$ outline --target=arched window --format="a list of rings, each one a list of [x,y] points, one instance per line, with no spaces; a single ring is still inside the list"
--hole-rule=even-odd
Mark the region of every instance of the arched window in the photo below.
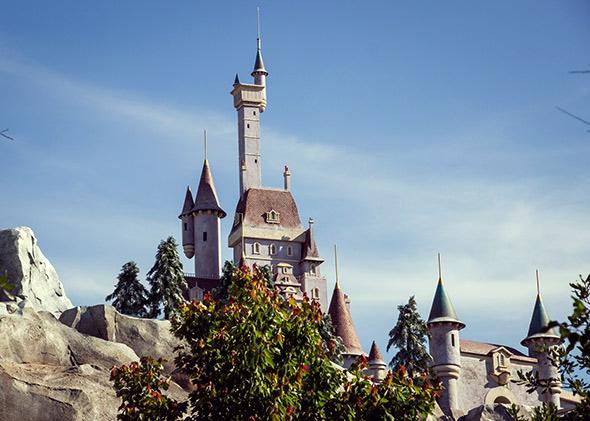
[[[260,254],[260,244],[258,242],[254,242],[256,243],[253,243],[252,250],[253,254]]]
[[[315,274],[314,275],[317,273],[316,269],[316,265],[312,264],[311,266],[310,264],[310,270],[311,274]]]
[[[270,244],[269,249],[269,254],[271,255],[275,255],[276,253],[276,245],[274,244]]]
[[[320,297],[320,293],[319,288],[314,288],[312,291],[312,298],[315,299],[319,299]]]
[[[501,353],[499,353],[498,356],[498,362],[499,366],[504,367],[505,365],[505,356]]]

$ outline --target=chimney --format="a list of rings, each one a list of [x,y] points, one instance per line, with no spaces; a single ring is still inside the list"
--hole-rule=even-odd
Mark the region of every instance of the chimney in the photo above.
[[[291,190],[291,178],[290,180],[291,174],[287,165],[285,165],[284,170],[283,176],[284,178],[284,190],[289,191]]]

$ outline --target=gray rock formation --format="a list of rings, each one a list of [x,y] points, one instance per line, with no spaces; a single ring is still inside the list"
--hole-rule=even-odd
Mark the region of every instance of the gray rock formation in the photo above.
[[[483,405],[472,409],[465,416],[460,418],[460,421],[513,421],[513,417],[508,414],[508,407],[502,404],[494,404],[492,405]],[[519,405],[521,413],[524,417],[529,417],[529,412],[526,407]]]
[[[166,374],[170,374],[174,369],[174,348],[180,344],[179,340],[174,337],[170,331],[170,321],[138,318],[121,314],[110,305],[96,305],[89,307],[74,307],[62,313],[59,320],[66,325],[75,329],[79,332],[109,341],[124,344],[131,348],[139,357],[148,356],[165,359],[164,365]]]
[[[27,227],[19,227],[0,231],[0,274],[7,273],[9,281],[15,287],[11,292],[14,297],[2,293],[1,301],[28,301],[31,307],[37,310],[48,311],[56,315],[73,306],[65,294],[63,286],[53,266],[46,258],[38,246],[37,241],[31,229]]]
[[[2,420],[20,419],[30,421],[58,420],[63,421],[94,420],[115,420],[120,401],[116,396],[109,378],[111,367],[139,360],[138,355],[125,344],[111,342],[81,333],[61,323],[50,312],[36,312],[32,308],[11,303],[0,303],[0,404]],[[176,399],[185,400],[187,395],[178,385],[172,384],[168,394]]]

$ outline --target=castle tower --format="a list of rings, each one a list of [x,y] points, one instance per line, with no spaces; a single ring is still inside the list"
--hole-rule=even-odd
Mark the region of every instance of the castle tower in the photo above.
[[[220,219],[225,217],[226,213],[220,206],[207,157],[207,135],[206,130],[204,134],[205,152],[205,159],[203,165],[196,195],[194,201],[189,185],[186,192],[182,211],[180,215],[184,253],[188,259],[195,258],[195,275],[186,277],[189,285],[189,298],[200,300],[204,291],[212,289],[220,278],[221,263]]]
[[[266,79],[268,75],[262,59],[260,40],[260,31],[258,31],[256,59],[252,73],[254,84],[241,83],[237,75],[232,88],[233,104],[238,114],[238,146],[239,186],[240,194],[228,240],[229,247],[233,249],[234,262],[242,261],[247,265],[269,266],[275,279],[277,287],[282,294],[300,299],[304,292],[312,299],[320,302],[322,311],[326,311],[327,301],[326,279],[320,275],[319,266],[323,261],[320,256],[313,235],[313,220],[307,229],[302,225],[297,206],[291,191],[291,173],[286,166],[283,175],[283,185],[281,189],[263,187],[261,179],[260,128],[260,114],[266,109]]]
[[[380,382],[385,378],[387,371],[386,364],[377,346],[375,341],[373,341],[368,358],[368,367],[366,371],[367,375],[372,376],[374,381]]]
[[[260,114],[266,109],[266,79],[268,75],[262,59],[260,32],[258,30],[257,45],[257,50],[254,69],[251,74],[254,79],[254,84],[241,84],[237,75],[231,93],[234,99],[234,106],[238,115],[238,136],[240,191],[240,195],[244,194],[249,188],[261,188],[260,132]]]
[[[442,384],[444,389],[439,399],[439,405],[446,415],[450,415],[460,407],[459,402],[458,380],[461,372],[459,331],[466,325],[458,319],[453,306],[445,290],[440,269],[440,254],[439,256],[439,276],[438,283],[427,324],[431,337],[429,341],[430,353],[433,359],[431,366],[435,374]]]
[[[538,283],[538,270],[537,272],[537,295],[528,332],[527,337],[521,341],[522,345],[528,348],[530,356],[537,359],[537,369],[540,380],[547,380],[551,381],[551,386],[548,391],[539,390],[540,398],[542,401],[547,403],[551,402],[560,408],[561,381],[558,367],[554,365],[550,359],[549,350],[560,343],[560,336],[555,328],[549,329],[550,320],[547,313],[540,294]]]

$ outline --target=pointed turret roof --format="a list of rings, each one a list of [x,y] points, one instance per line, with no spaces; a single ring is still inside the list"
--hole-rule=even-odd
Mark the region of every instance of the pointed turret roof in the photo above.
[[[384,359],[383,358],[377,346],[375,341],[373,341],[372,344],[369,355],[368,360],[369,365],[381,364],[385,365]]]
[[[257,50],[255,62],[254,67],[252,74],[253,77],[255,72],[261,72],[268,76],[268,73],[265,68],[262,57],[261,48],[261,44],[260,35],[257,39]]]
[[[239,78],[238,73],[236,73],[233,85],[235,86],[236,85],[240,84],[240,82]]]
[[[335,334],[341,338],[346,349],[346,353],[352,355],[360,355],[364,353],[345,300],[344,294],[337,283],[334,289],[328,312],[330,316],[335,329]]]
[[[319,260],[324,261],[320,258],[318,249],[315,240],[313,226],[314,226],[314,222],[313,218],[309,218],[309,225],[308,229],[305,233],[305,241],[303,245],[303,249],[302,258],[304,260]]]
[[[178,218],[181,218],[185,215],[191,213],[194,203],[190,186],[187,186],[187,188],[184,201],[183,206],[181,213]]]
[[[560,338],[556,328],[548,329],[551,320],[550,319],[547,313],[540,294],[537,294],[535,305],[530,323],[527,337],[520,343],[524,345],[531,339],[540,338]]]
[[[449,322],[461,324],[460,330],[465,326],[463,322],[459,321],[451,301],[446,292],[442,278],[439,279],[427,324],[442,322]]]
[[[218,213],[220,218],[226,217],[225,211],[220,207],[213,180],[207,159],[205,158],[197,192],[192,210],[193,212],[197,211],[210,210]]]

